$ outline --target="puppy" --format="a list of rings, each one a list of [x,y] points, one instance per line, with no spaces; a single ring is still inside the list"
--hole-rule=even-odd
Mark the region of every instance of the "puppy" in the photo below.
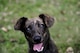
[[[20,18],[17,22],[14,27],[15,30],[19,30],[23,32],[25,36],[26,40],[27,39],[29,47],[29,52],[27,53],[58,53],[58,50],[56,46],[53,41],[52,41],[50,36],[49,29],[53,24],[54,23],[54,19],[50,16],[46,14],[41,14],[36,18],[29,19],[25,17]]]

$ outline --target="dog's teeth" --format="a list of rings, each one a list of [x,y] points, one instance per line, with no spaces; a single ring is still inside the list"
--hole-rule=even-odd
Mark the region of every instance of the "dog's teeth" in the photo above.
[[[43,51],[43,47],[44,48],[43,46],[39,51],[37,48],[38,53],[39,52]]]

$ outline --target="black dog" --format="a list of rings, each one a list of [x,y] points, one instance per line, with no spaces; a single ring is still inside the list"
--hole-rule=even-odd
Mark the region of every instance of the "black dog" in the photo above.
[[[28,41],[29,47],[29,53],[58,53],[58,50],[56,46],[52,40],[51,40],[48,28],[52,26],[54,22],[54,19],[48,15],[46,14],[40,14],[38,18],[29,19],[24,17],[20,18],[17,22],[14,27],[17,31],[18,30],[22,31],[25,35],[25,36]]]

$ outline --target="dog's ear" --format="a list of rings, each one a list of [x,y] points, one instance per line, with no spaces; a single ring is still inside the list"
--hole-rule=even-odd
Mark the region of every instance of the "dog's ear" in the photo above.
[[[25,24],[25,23],[28,19],[24,17],[23,17],[19,19],[14,26],[14,29],[17,30],[22,30],[24,28]]]
[[[52,26],[54,22],[54,18],[53,18],[50,16],[46,14],[40,14],[39,17],[41,18],[48,28]]]

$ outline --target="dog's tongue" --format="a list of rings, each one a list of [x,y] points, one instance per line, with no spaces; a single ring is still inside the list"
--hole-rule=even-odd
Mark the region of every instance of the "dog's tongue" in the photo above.
[[[42,47],[43,43],[38,43],[40,44],[34,44],[33,49],[34,51],[38,51],[39,52],[43,50],[43,45]]]

